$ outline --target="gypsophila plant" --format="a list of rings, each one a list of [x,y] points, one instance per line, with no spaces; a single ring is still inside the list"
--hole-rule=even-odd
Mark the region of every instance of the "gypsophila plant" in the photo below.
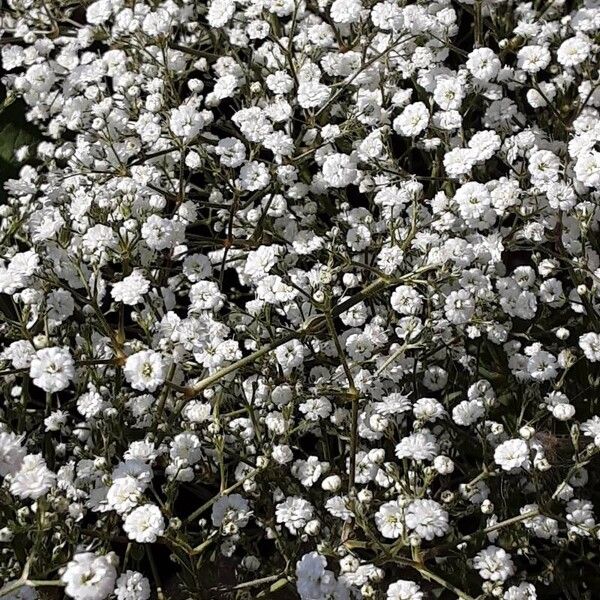
[[[16,150],[20,176],[7,182],[0,229],[0,598],[10,599],[141,600],[276,598],[308,600],[595,599],[600,584],[600,305],[600,2],[596,0],[113,0],[5,0],[0,25],[5,106],[20,97],[43,140]]]

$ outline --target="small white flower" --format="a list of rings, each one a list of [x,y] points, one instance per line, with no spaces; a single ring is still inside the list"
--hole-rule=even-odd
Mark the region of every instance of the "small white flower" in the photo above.
[[[469,53],[469,54],[466,66],[473,76],[484,81],[488,81],[496,77],[501,67],[501,62],[493,51],[488,48],[478,48]]]
[[[144,487],[139,480],[131,476],[125,476],[119,478],[114,481],[108,490],[107,495],[107,506],[120,514],[124,514],[136,507],[141,499]]]
[[[331,6],[330,11],[331,17],[335,23],[344,24],[356,23],[359,20],[362,8],[363,8],[361,0],[334,0]]]
[[[123,527],[129,539],[142,543],[154,543],[159,536],[162,536],[165,530],[165,523],[160,509],[155,504],[146,504],[136,508],[127,515],[124,522]]]
[[[600,335],[594,332],[590,332],[579,336],[579,346],[583,351],[586,358],[591,362],[596,362],[600,361]]]
[[[225,532],[233,534],[248,524],[251,513],[248,501],[239,494],[231,494],[218,499],[213,506],[211,517],[214,526],[223,528]]]
[[[128,570],[119,577],[116,582],[116,587],[114,591],[117,600],[149,600],[151,593],[150,583],[147,578],[137,571]]]
[[[448,521],[449,515],[438,503],[433,500],[425,499],[418,499],[410,503],[406,510],[405,522],[407,527],[420,537],[429,541],[437,537],[443,536],[449,529]]]
[[[114,300],[122,302],[128,305],[134,305],[143,301],[143,297],[148,291],[151,283],[142,275],[140,271],[135,270],[132,274],[126,277],[120,282],[114,283],[111,293]]]
[[[113,552],[106,555],[97,555],[91,552],[77,553],[67,565],[65,572],[61,575],[61,580],[65,585],[65,593],[75,600],[103,600],[113,593],[117,576],[115,566],[117,559]]]
[[[417,583],[405,580],[399,580],[389,585],[386,595],[386,600],[423,600],[424,596]]]
[[[275,354],[277,361],[285,373],[290,373],[291,370],[302,365],[304,358],[304,348],[301,342],[297,340],[292,340],[278,347],[275,351]]]
[[[503,582],[513,575],[515,571],[514,564],[509,554],[501,548],[491,545],[477,554],[473,560],[473,567],[479,571],[479,575],[484,579],[496,582]]]
[[[67,388],[75,373],[74,362],[69,350],[66,348],[52,347],[39,350],[31,362],[29,373],[33,380],[34,384],[47,392],[57,392]]]
[[[504,442],[495,449],[494,456],[495,461],[503,470],[508,471],[520,468],[528,469],[530,466],[529,447],[526,441],[519,439],[512,439]]]
[[[19,436],[13,433],[6,431],[0,431],[0,477],[4,477],[9,474],[17,472],[20,468],[27,453],[26,449],[22,444],[25,436]]]
[[[36,500],[45,494],[51,489],[55,482],[56,476],[47,466],[45,460],[41,454],[29,454],[24,457],[18,470],[11,477],[10,489],[11,493],[16,495],[23,499],[30,498]]]
[[[378,529],[384,538],[398,539],[405,531],[404,516],[404,510],[403,505],[399,500],[383,503],[375,515],[375,522]]]
[[[166,376],[166,366],[161,355],[154,351],[150,350],[146,350],[135,353],[127,358],[124,368],[124,374],[131,387],[137,390],[147,390],[151,392],[155,391],[160,385],[164,383]]]
[[[321,107],[326,103],[330,96],[330,91],[329,87],[314,80],[309,80],[307,81],[302,81],[299,86],[297,96],[299,105],[305,109],[313,109]]]
[[[169,125],[174,134],[179,137],[185,142],[188,142],[198,135],[204,126],[205,120],[201,113],[192,106],[184,104],[178,108],[171,111]]]
[[[591,50],[591,44],[588,38],[583,36],[576,36],[563,41],[557,51],[557,59],[560,64],[566,67],[571,67],[579,65],[587,59]]]
[[[517,55],[518,67],[530,73],[536,73],[541,70],[546,68],[549,64],[551,59],[551,55],[549,51],[546,47],[538,45],[529,45],[520,49]]]
[[[308,522],[312,519],[314,512],[312,505],[307,501],[299,497],[295,496],[286,498],[286,500],[276,506],[276,519],[278,523],[282,523],[293,534],[297,534],[299,530],[303,529]]]
[[[416,102],[405,107],[401,114],[394,119],[393,126],[395,131],[403,136],[412,137],[416,136],[425,130],[429,122],[429,111],[423,102]]]

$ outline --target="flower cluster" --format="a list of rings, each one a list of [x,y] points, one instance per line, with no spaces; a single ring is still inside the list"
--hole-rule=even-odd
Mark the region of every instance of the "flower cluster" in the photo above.
[[[592,598],[599,584],[600,510],[600,124],[600,6],[596,0],[521,2],[514,0],[9,0],[0,18],[0,47],[6,103],[19,99],[41,140],[16,149],[20,176],[7,182],[0,223],[0,577],[2,598],[41,597],[45,588],[57,587],[74,600],[147,600],[151,597],[219,598],[249,591],[305,600],[369,600]]]

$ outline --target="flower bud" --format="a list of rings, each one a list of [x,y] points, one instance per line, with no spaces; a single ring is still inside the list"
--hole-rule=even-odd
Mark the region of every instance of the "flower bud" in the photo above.
[[[532,437],[535,433],[535,429],[532,427],[527,425],[522,427],[519,430],[519,434],[524,440],[528,440],[532,438]]]
[[[381,464],[385,459],[385,451],[381,448],[377,448],[369,451],[368,456],[370,461],[375,464]]]
[[[364,504],[368,504],[372,501],[373,497],[373,493],[369,490],[367,489],[363,489],[358,492],[358,493],[357,497],[360,503]]]
[[[320,522],[315,519],[308,522],[305,527],[304,530],[307,534],[313,536],[318,534],[320,530]]]
[[[438,455],[434,460],[434,468],[442,475],[451,474],[454,470],[454,462],[449,457],[442,455]]]
[[[336,475],[330,475],[323,480],[321,484],[322,489],[326,491],[334,492],[338,491],[341,487],[341,478]]]

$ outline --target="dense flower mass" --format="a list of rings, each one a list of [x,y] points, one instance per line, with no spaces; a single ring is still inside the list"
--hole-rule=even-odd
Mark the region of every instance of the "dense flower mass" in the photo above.
[[[0,16],[3,107],[17,101],[40,138],[14,150],[20,174],[6,182],[0,212],[0,598],[44,598],[48,589],[76,600],[277,597],[305,600],[594,599],[600,586],[600,468],[600,4],[595,0],[533,2],[487,0],[7,0]]]

